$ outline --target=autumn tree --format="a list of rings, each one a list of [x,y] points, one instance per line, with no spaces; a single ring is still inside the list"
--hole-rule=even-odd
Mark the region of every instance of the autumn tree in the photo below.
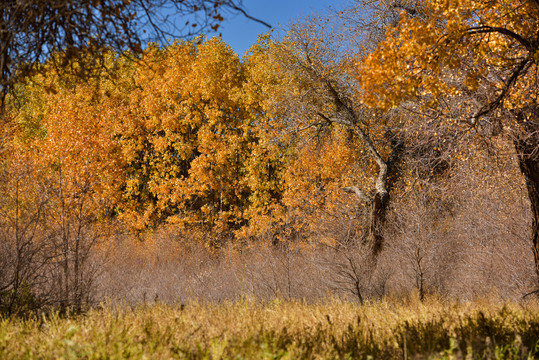
[[[85,196],[76,196],[86,201],[106,190],[108,202],[85,207],[86,211],[96,210],[94,220],[99,221],[118,217],[138,231],[170,223],[183,233],[200,231],[201,237],[228,238],[254,220],[267,214],[280,196],[279,170],[281,166],[280,148],[271,144],[263,125],[267,115],[259,105],[265,94],[252,88],[251,74],[230,47],[217,38],[207,40],[199,39],[193,41],[181,41],[163,48],[153,45],[143,52],[141,61],[133,61],[108,53],[108,70],[97,72],[89,81],[57,72],[53,63],[45,75],[36,75],[31,81],[17,89],[17,106],[10,107],[21,130],[19,135],[26,147],[25,151],[37,151],[39,159],[67,179],[69,170],[84,178],[62,183],[84,185]],[[64,189],[63,195],[76,190]],[[72,152],[81,155],[69,157]]]
[[[526,181],[532,216],[532,241],[537,274],[539,273],[539,180],[537,86],[537,67],[539,2],[533,0],[519,1],[442,1],[433,0],[424,2],[423,17],[413,17],[403,14],[397,26],[387,29],[385,41],[375,51],[359,61],[360,81],[364,90],[363,102],[374,107],[389,109],[422,97],[421,108],[432,110],[461,129],[463,134],[471,132],[482,136],[508,135],[513,142],[521,172]]]
[[[396,124],[391,116],[384,116],[361,105],[357,100],[358,85],[350,71],[348,44],[342,32],[332,30],[327,20],[314,18],[304,23],[293,26],[286,37],[279,41],[271,42],[267,57],[268,66],[279,76],[267,86],[267,92],[272,94],[268,101],[280,110],[279,124],[281,136],[289,136],[294,153],[290,161],[285,182],[290,201],[290,208],[300,208],[298,201],[313,201],[311,205],[324,206],[324,192],[332,188],[333,198],[343,200],[347,191],[354,196],[359,207],[367,210],[364,236],[373,257],[377,257],[383,246],[385,220],[389,205],[391,187],[395,179],[394,172],[402,145],[390,128]]]
[[[57,64],[58,69],[68,68],[69,60],[84,61],[84,66],[76,68],[81,75],[90,76],[94,67],[103,65],[101,53],[104,48],[111,48],[118,52],[129,50],[138,53],[149,40],[167,43],[169,38],[188,37],[207,31],[216,31],[224,17],[236,13],[240,13],[253,20],[266,24],[262,21],[251,17],[246,11],[240,1],[230,0],[223,1],[219,0],[104,0],[100,1],[82,0],[5,0],[0,10],[0,101],[2,105],[6,95],[17,81],[40,69],[44,61],[50,58],[53,53],[63,52],[64,55]],[[90,51],[94,56],[83,56]]]
[[[144,65],[137,67],[134,77],[135,87],[128,94],[118,136],[127,165],[127,178],[122,217],[139,229],[171,222],[184,229],[205,229],[215,236],[226,237],[245,226],[252,215],[268,205],[278,193],[278,188],[270,180],[272,168],[276,163],[276,156],[265,150],[261,136],[262,130],[258,126],[264,116],[257,101],[245,89],[248,75],[244,66],[232,49],[216,37],[197,44],[193,42],[178,42],[166,48],[150,47],[144,54]]]

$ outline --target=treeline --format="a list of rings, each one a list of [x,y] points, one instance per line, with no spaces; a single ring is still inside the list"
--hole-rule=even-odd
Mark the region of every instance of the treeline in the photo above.
[[[469,298],[497,288],[501,296],[518,297],[532,292],[537,283],[539,183],[536,58],[539,10],[533,1],[460,4],[435,0],[426,2],[358,2],[335,18],[313,17],[293,25],[281,39],[264,36],[241,58],[219,38],[178,41],[168,46],[149,45],[142,53],[121,54],[102,48],[103,66],[88,73],[80,61],[65,61],[61,52],[8,93],[2,137],[0,220],[0,309],[8,314],[47,305],[79,308],[108,296],[123,294],[130,302],[162,297],[173,302],[191,297],[222,300],[248,294],[261,297],[279,296],[311,298],[340,290],[361,301],[368,297],[417,291],[422,299],[429,291]],[[349,18],[363,19],[352,28]]]

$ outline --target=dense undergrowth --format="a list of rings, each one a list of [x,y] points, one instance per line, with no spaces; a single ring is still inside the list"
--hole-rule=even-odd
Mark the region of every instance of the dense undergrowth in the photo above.
[[[0,359],[45,359],[52,358],[75,359],[111,359],[134,358],[158,359],[175,358],[200,359],[250,359],[375,358],[465,358],[530,359],[539,357],[539,302],[522,304],[487,301],[459,302],[431,298],[425,301],[387,299],[362,305],[333,299],[318,303],[276,300],[264,303],[244,299],[234,303],[208,304],[193,303],[175,306],[160,304],[149,306],[115,308],[107,306],[79,315],[45,315],[27,319],[13,317],[0,319]]]

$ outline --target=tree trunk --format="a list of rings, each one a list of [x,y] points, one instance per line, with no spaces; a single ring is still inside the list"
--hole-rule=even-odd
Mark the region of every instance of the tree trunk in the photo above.
[[[525,179],[531,208],[532,218],[532,232],[531,234],[533,254],[534,254],[535,268],[536,273],[539,280],[539,153],[539,144],[537,141],[537,136],[531,135],[531,136],[518,139],[514,142],[518,158],[520,169]]]
[[[369,224],[368,235],[368,239],[369,243],[372,247],[372,255],[375,259],[379,255],[383,248],[383,244],[384,240],[383,233],[389,201],[389,196],[388,192],[382,193],[377,192],[374,196],[373,200],[371,204]]]
[[[391,145],[392,151],[387,161],[383,160],[370,140],[357,126],[351,126],[365,141],[379,166],[379,170],[375,185],[374,194],[372,197],[363,192],[362,190],[354,186],[342,188],[344,191],[355,194],[360,201],[367,204],[369,210],[368,217],[368,226],[366,236],[366,240],[370,247],[372,261],[375,265],[378,256],[383,249],[384,243],[384,232],[386,224],[386,216],[389,208],[390,196],[390,192],[399,175],[399,165],[404,148],[404,144],[401,138],[395,136],[389,131],[385,134],[387,139]]]

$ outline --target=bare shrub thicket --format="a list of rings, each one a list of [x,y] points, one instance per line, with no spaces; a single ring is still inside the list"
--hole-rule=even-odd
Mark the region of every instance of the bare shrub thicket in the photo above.
[[[3,171],[0,183],[3,196],[0,200],[0,312],[11,314],[32,309],[38,306],[38,300],[48,297],[47,288],[42,286],[47,280],[43,272],[46,264],[44,250],[39,226],[44,216],[47,196],[39,192],[28,192],[25,184],[32,180],[32,169],[24,167],[10,173]],[[33,201],[28,201],[29,196]]]
[[[459,206],[452,222],[449,235],[459,242],[462,265],[459,269],[453,285],[457,293],[471,296],[487,293],[495,288],[503,297],[513,297],[527,292],[536,282],[536,275],[532,272],[534,262],[529,237],[530,222],[531,218],[524,180],[517,166],[511,157],[516,156],[509,147],[505,147],[505,155],[487,163],[479,157],[473,158],[463,164],[450,183],[459,197]]]
[[[208,248],[199,242],[195,242],[168,231],[158,231],[142,239],[128,236],[118,237],[108,254],[110,259],[104,266],[104,270],[99,282],[97,298],[108,301],[136,304],[160,302],[171,303],[183,303],[194,299],[213,302],[234,301],[247,297],[262,300],[269,300],[274,298],[316,300],[332,295],[361,302],[369,298],[379,298],[387,293],[386,284],[391,275],[387,268],[376,268],[372,267],[369,248],[357,238],[331,245],[327,245],[327,233],[317,238],[313,235],[309,241],[295,242],[277,241],[271,236],[261,236],[250,243],[237,246],[232,243],[219,249]]]
[[[532,288],[535,277],[532,271],[533,257],[528,239],[529,213],[524,184],[518,169],[511,161],[511,148],[506,148],[506,157],[490,158],[487,163],[485,149],[477,148],[463,156],[463,160],[454,161],[442,176],[423,181],[412,190],[405,193],[393,207],[391,223],[392,242],[384,256],[386,263],[399,262],[400,271],[392,271],[391,288],[401,293],[416,289],[421,297],[430,292],[440,293],[463,298],[471,298],[491,293],[508,298],[520,297]]]
[[[0,312],[9,314],[24,313],[52,306],[62,308],[71,307],[79,310],[95,301],[92,297],[95,293],[93,283],[99,273],[101,262],[96,260],[103,256],[96,246],[104,238],[109,229],[103,224],[95,225],[94,218],[87,210],[85,194],[69,198],[62,196],[62,184],[43,176],[41,172],[42,168],[33,164],[32,159],[21,159],[14,157],[10,171],[3,171],[0,186],[3,195],[0,201]]]
[[[322,287],[324,276],[314,251],[294,246],[276,245],[269,241],[260,240],[249,245],[236,246],[230,245],[217,249],[209,248],[199,243],[194,243],[177,235],[165,232],[157,232],[142,241],[128,237],[118,239],[110,260],[105,267],[105,272],[100,280],[100,294],[101,299],[118,300],[131,304],[161,301],[168,303],[184,302],[195,299],[202,301],[232,301],[247,297],[262,299],[283,298],[318,298],[328,294],[326,287]]]

